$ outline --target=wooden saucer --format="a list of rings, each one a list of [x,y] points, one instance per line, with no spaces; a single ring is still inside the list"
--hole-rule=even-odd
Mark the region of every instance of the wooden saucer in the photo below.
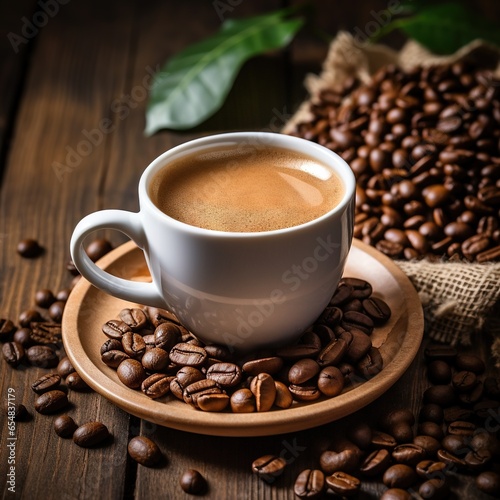
[[[416,291],[407,277],[394,262],[373,248],[355,239],[346,266],[344,276],[366,279],[373,285],[374,294],[387,302],[392,309],[392,316],[388,324],[376,330],[372,337],[373,346],[379,347],[384,361],[384,369],[369,381],[359,383],[335,398],[300,404],[295,403],[290,409],[250,414],[212,413],[195,410],[172,396],[167,396],[161,400],[152,400],[140,392],[126,387],[120,382],[115,371],[104,364],[100,358],[100,348],[106,339],[101,330],[102,324],[118,315],[121,309],[134,305],[108,295],[92,286],[89,282],[82,278],[71,293],[65,308],[63,320],[63,340],[67,355],[82,378],[96,391],[124,410],[136,416],[163,426],[201,434],[227,436],[247,436],[270,435],[293,432],[325,424],[350,414],[373,401],[386,391],[401,377],[416,355],[423,336],[423,311]],[[99,266],[117,276],[130,279],[147,280],[149,275],[142,251],[131,241],[112,251],[98,262]]]

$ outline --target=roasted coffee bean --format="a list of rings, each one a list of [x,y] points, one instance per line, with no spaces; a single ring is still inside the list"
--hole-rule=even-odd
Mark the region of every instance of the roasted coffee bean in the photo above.
[[[330,301],[330,305],[337,308],[343,304],[354,298],[353,296],[354,288],[342,281],[337,288],[335,292]],[[337,315],[335,312],[335,316]]]
[[[161,348],[168,352],[180,341],[181,337],[181,331],[177,325],[171,322],[165,321],[158,324],[154,332],[154,338],[156,347]]]
[[[454,404],[457,398],[454,390],[451,385],[436,385],[428,388],[424,393],[423,398],[425,403],[431,403],[438,404],[444,407],[448,407]]]
[[[484,400],[479,402],[474,405],[473,410],[476,416],[476,417],[480,418],[485,419],[493,415],[498,414],[500,403],[496,400]]]
[[[17,251],[19,255],[25,258],[35,258],[41,255],[44,251],[43,247],[39,244],[37,240],[29,238],[20,241],[17,246]]]
[[[476,478],[475,482],[478,489],[487,494],[498,497],[500,494],[500,474],[492,471],[487,471],[479,474]]]
[[[267,373],[273,375],[279,372],[283,366],[283,362],[282,358],[275,356],[272,357],[260,358],[248,361],[243,364],[242,370],[250,375],[255,376],[261,373]]]
[[[377,347],[371,347],[367,354],[356,364],[357,368],[360,372],[365,378],[370,378],[378,374],[382,370],[383,366],[383,359]]]
[[[326,484],[334,493],[347,497],[355,495],[360,489],[361,485],[361,481],[355,477],[346,473],[342,471],[338,471],[325,478]]]
[[[458,370],[465,371],[469,371],[479,375],[485,371],[485,365],[482,359],[475,355],[465,354],[458,354],[455,360],[455,365]]]
[[[20,403],[14,403],[11,400],[4,405],[4,413],[9,417],[14,417],[17,422],[26,421],[30,419],[30,415],[28,411],[24,405]]]
[[[317,362],[320,367],[335,365],[339,363],[345,354],[348,348],[348,346],[344,339],[335,337],[320,351],[317,358]]]
[[[387,487],[392,488],[408,488],[414,484],[417,480],[417,476],[413,468],[407,465],[403,464],[396,464],[391,466],[384,472],[383,477],[383,482]]]
[[[172,362],[181,366],[188,366],[197,367],[203,365],[203,364],[207,358],[207,354],[204,348],[187,343],[177,343],[170,351],[169,355]]]
[[[362,450],[367,450],[371,445],[373,432],[371,427],[367,423],[363,422],[359,422],[349,427],[348,432],[348,436],[351,441]]]
[[[74,391],[81,392],[85,392],[90,390],[90,387],[88,385],[77,372],[71,372],[65,379],[65,383],[68,388]]]
[[[484,391],[484,386],[481,381],[477,381],[476,385],[471,389],[467,392],[459,394],[459,399],[462,404],[467,405],[472,405],[478,402],[482,399]]]
[[[321,395],[321,393],[316,385],[309,385],[305,384],[301,385],[291,384],[290,383],[289,390],[295,399],[301,401],[313,401],[318,399]]]
[[[442,423],[444,418],[444,412],[442,407],[437,404],[433,403],[430,403],[423,405],[420,411],[419,418],[420,421],[425,421],[434,422],[438,424]]]
[[[66,393],[60,390],[51,390],[40,395],[36,400],[34,405],[36,411],[42,414],[49,414],[54,413],[66,407],[69,403]]]
[[[483,470],[490,462],[492,458],[492,454],[487,450],[481,449],[477,451],[471,450],[465,455],[464,460],[468,469],[472,471],[476,471]]]
[[[320,457],[320,467],[325,474],[331,474],[337,471],[345,471],[349,472],[355,470],[358,466],[360,459],[360,455],[359,451],[353,448],[350,448],[337,452],[329,450],[323,452]]]
[[[293,364],[288,373],[288,378],[290,383],[295,384],[301,384],[305,383],[317,375],[320,371],[320,367],[318,363],[314,360],[307,358],[300,360]]]
[[[474,416],[473,412],[469,409],[458,406],[452,406],[444,410],[444,421],[447,423],[454,422],[460,420],[471,420]]]
[[[472,391],[477,384],[477,378],[474,372],[467,371],[463,371],[457,372],[453,374],[452,383],[454,388],[459,392],[468,392]]]
[[[376,448],[382,448],[390,450],[394,449],[397,445],[396,440],[390,435],[386,433],[379,431],[375,430],[372,434],[372,446]]]
[[[433,478],[428,480],[421,484],[418,491],[421,497],[425,499],[441,499],[448,498],[450,490],[448,484],[444,478]]]
[[[443,462],[434,461],[430,460],[423,460],[416,465],[416,471],[419,476],[424,479],[430,479],[435,477],[444,476],[448,465]]]
[[[25,354],[23,346],[17,342],[14,341],[3,344],[2,349],[2,354],[4,359],[9,365],[13,367],[17,367],[21,363],[23,359]]]
[[[73,435],[78,426],[70,416],[66,414],[57,417],[54,421],[54,429],[56,433],[59,437],[67,439],[68,438],[72,438]]]
[[[352,288],[351,298],[365,299],[371,296],[372,292],[372,287],[370,283],[362,279],[349,277],[344,277],[346,278],[342,278],[339,284],[339,287],[344,286],[348,286]]]
[[[380,449],[372,452],[364,459],[359,468],[362,473],[367,476],[372,477],[377,476],[384,473],[389,466],[391,462],[391,458],[390,453],[387,449]]]
[[[250,390],[251,389],[243,388],[239,389],[232,394],[230,400],[230,404],[231,408],[234,413],[250,413],[256,411],[256,404],[255,397]]]
[[[199,408],[198,407],[197,399],[202,395],[209,394],[219,394],[222,392],[220,388],[215,381],[207,379],[202,380],[198,381],[191,384],[186,387],[183,392],[183,398],[186,403],[189,404],[195,408]],[[274,388],[274,382],[273,385]]]
[[[106,426],[100,422],[88,422],[78,427],[73,434],[73,439],[74,443],[81,447],[88,448],[97,446],[101,444],[109,438],[110,434]]]
[[[117,368],[117,375],[121,382],[125,385],[130,388],[139,388],[146,377],[146,373],[140,361],[133,359],[129,358],[122,361]]]
[[[209,393],[199,395],[196,400],[197,406],[200,410],[212,412],[219,412],[225,409],[228,405],[230,401],[230,397],[224,393]]]
[[[130,359],[130,356],[121,350],[113,349],[112,350],[106,351],[101,355],[101,360],[108,366],[112,368],[117,368],[125,360]],[[121,347],[121,342],[120,345]]]
[[[306,469],[299,474],[294,485],[294,492],[297,497],[311,499],[318,498],[322,495],[325,485],[325,477],[322,471],[315,469]]]
[[[341,308],[333,306],[331,306],[324,309],[324,310],[316,322],[319,325],[325,325],[330,327],[334,327],[341,323],[343,313]],[[348,287],[342,287],[346,289]]]
[[[168,366],[170,361],[168,353],[164,350],[157,347],[152,347],[154,348],[146,349],[141,359],[141,362],[145,370],[152,372],[157,372],[163,370]]]
[[[425,450],[427,456],[434,456],[441,447],[441,443],[438,440],[431,436],[423,435],[414,436],[413,443],[418,446]]]
[[[144,354],[146,350],[146,345],[144,340],[142,336],[131,331],[123,334],[121,339],[124,352],[133,358],[141,359]]]
[[[279,381],[275,381],[276,391],[276,396],[273,404],[279,408],[285,409],[290,407],[293,402],[293,398],[291,393],[287,386],[283,383]]]
[[[38,306],[46,309],[50,307],[56,300],[54,295],[52,291],[48,289],[41,289],[35,292],[35,302]]]
[[[272,455],[265,455],[257,459],[252,462],[252,472],[256,474],[260,478],[269,483],[274,482],[276,478],[283,474],[284,471],[287,464],[286,460],[281,457],[279,457]]]
[[[1,342],[5,342],[10,340],[11,336],[15,331],[16,329],[14,324],[11,320],[3,318],[0,318],[0,340]]]
[[[419,424],[418,429],[418,433],[423,435],[427,435],[436,438],[434,439],[440,440],[444,437],[444,433],[441,425],[435,422],[429,421],[424,421]]]
[[[48,312],[50,319],[59,324],[62,320],[65,304],[65,302],[59,300],[54,302],[49,306]]]
[[[395,462],[404,464],[409,465],[415,465],[419,462],[426,458],[427,452],[420,446],[415,444],[407,443],[405,444],[400,444],[392,450],[392,457]]]
[[[30,335],[32,342],[38,344],[51,345],[49,344],[57,345],[61,343],[62,335],[61,325],[57,323],[53,322],[47,322],[41,321],[39,322],[31,323],[31,328]]]
[[[181,475],[180,479],[180,483],[181,487],[184,492],[189,494],[196,495],[202,494],[206,491],[207,487],[207,483],[205,479],[200,472],[194,469],[188,469]]]
[[[391,310],[387,303],[381,299],[376,297],[371,297],[367,299],[364,299],[362,303],[363,308],[367,315],[373,320],[376,325],[379,325],[384,323],[390,318],[391,314]]]
[[[450,365],[444,361],[439,359],[436,359],[428,364],[427,369],[427,375],[430,381],[434,384],[447,384],[451,382],[452,376],[452,371]]]
[[[147,326],[148,319],[145,313],[142,309],[136,308],[127,308],[120,311],[119,315],[120,319],[132,329],[132,331],[138,332]]]
[[[43,321],[43,318],[39,312],[35,309],[29,309],[21,312],[19,316],[19,324],[23,327],[31,327],[32,323]]]
[[[28,348],[25,353],[27,359],[32,366],[44,368],[54,368],[58,365],[59,361],[57,354],[51,347],[44,345],[35,345]]]
[[[160,324],[162,324],[166,322],[171,323],[180,324],[180,322],[176,316],[168,310],[164,309],[146,306],[144,310],[150,321],[156,329]]]
[[[135,436],[128,442],[127,450],[130,457],[138,463],[149,468],[155,465],[162,459],[163,455],[157,444],[149,438],[144,436]]]
[[[356,328],[351,328],[349,332],[352,337],[351,341],[346,343],[349,345],[345,354],[347,359],[352,362],[355,363],[361,360],[370,350],[372,346],[372,342],[370,337],[367,334]]]
[[[405,490],[400,488],[390,488],[385,491],[384,492],[380,498],[380,500],[410,500],[413,498],[411,494]]]
[[[371,334],[374,327],[374,323],[371,317],[366,314],[360,312],[354,311],[348,311],[343,314],[342,322],[342,326],[347,329],[356,328],[367,334]]]
[[[144,379],[141,385],[141,390],[144,394],[152,399],[156,399],[161,397],[168,393],[170,389],[170,384],[174,377],[161,373],[155,373]]]
[[[56,373],[50,373],[45,375],[44,375],[36,380],[32,385],[32,389],[35,393],[40,394],[56,388],[56,387],[60,385],[61,381],[61,377]]]
[[[341,393],[344,387],[345,381],[344,377],[341,371],[337,367],[329,366],[322,369],[318,377],[317,385],[322,394],[329,397],[333,397]]]
[[[439,461],[443,462],[449,466],[454,468],[459,471],[464,470],[466,466],[465,461],[460,458],[452,453],[444,449],[440,449],[437,454],[437,457]]]
[[[127,324],[120,320],[116,320],[112,319],[105,323],[102,327],[103,332],[108,338],[121,340],[121,339],[125,333],[132,332],[131,328]]]
[[[69,358],[67,356],[62,358],[59,362],[57,366],[57,373],[62,379],[67,377],[69,374],[74,372],[75,370]]]
[[[12,338],[13,341],[18,343],[22,345],[25,349],[32,345],[33,343],[31,336],[31,329],[27,328],[20,328],[14,332],[14,334]]]
[[[469,437],[465,435],[448,434],[442,439],[441,444],[444,449],[449,452],[458,456],[463,456],[469,449]]]
[[[242,376],[242,372],[238,365],[232,363],[224,362],[222,363],[215,363],[208,369],[206,374],[206,378],[211,379],[218,383],[219,386],[226,388],[233,387],[240,383]]]
[[[258,412],[266,411],[270,410],[274,402],[276,395],[276,387],[273,378],[269,374],[261,373],[252,379],[250,386],[250,391],[254,394],[256,402],[256,408]]]
[[[183,387],[186,387],[193,383],[204,379],[205,377],[203,373],[199,369],[192,367],[186,366],[179,369],[176,374],[176,377]]]
[[[464,436],[471,436],[474,434],[476,427],[474,423],[465,421],[456,421],[450,423],[447,430],[449,434]]]
[[[469,445],[473,450],[478,451],[483,449],[489,451],[492,455],[496,456],[500,455],[500,442],[493,433],[488,432],[484,430],[478,429],[470,441]]]

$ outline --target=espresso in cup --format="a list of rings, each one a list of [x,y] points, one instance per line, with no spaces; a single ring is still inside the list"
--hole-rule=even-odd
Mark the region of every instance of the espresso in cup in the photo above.
[[[181,222],[205,229],[229,232],[257,232],[270,231],[297,226],[316,219],[331,210],[341,202],[345,193],[345,187],[339,176],[329,167],[305,154],[278,148],[257,148],[241,145],[223,147],[213,151],[193,152],[172,161],[155,175],[150,185],[150,195],[153,202],[163,213]]]

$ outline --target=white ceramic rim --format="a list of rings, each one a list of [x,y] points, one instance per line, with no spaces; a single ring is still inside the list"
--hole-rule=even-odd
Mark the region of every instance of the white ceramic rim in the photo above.
[[[174,147],[162,154],[150,163],[143,173],[139,183],[139,197],[141,209],[146,208],[165,220],[184,231],[200,235],[231,238],[256,238],[283,234],[316,225],[338,213],[342,213],[355,195],[356,183],[354,175],[348,164],[337,154],[323,146],[301,138],[272,132],[232,132],[212,135],[192,140]],[[344,185],[345,192],[343,198],[334,208],[317,218],[299,225],[275,230],[258,232],[228,232],[197,227],[177,220],[165,214],[153,203],[149,195],[149,187],[153,176],[171,160],[189,154],[195,148],[227,144],[228,145],[238,142],[245,144],[245,140],[250,145],[256,143],[263,146],[269,145],[293,151],[301,152],[323,163],[334,170],[340,177]]]

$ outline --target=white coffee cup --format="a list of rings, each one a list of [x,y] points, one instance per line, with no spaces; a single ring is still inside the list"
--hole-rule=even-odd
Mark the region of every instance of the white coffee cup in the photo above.
[[[185,326],[204,342],[223,344],[235,349],[248,350],[291,342],[313,323],[327,305],[341,277],[352,241],[355,191],[355,180],[351,169],[341,157],[322,146],[300,138],[280,134],[260,132],[242,132],[221,134],[193,140],[173,148],[155,159],[145,170],[139,182],[140,211],[136,213],[119,210],[103,210],[88,215],[76,226],[71,241],[71,256],[79,272],[95,286],[116,297],[141,304],[165,308],[175,313]],[[334,208],[316,219],[297,226],[271,231],[249,233],[216,231],[192,226],[171,218],[154,205],[148,191],[152,179],[159,170],[168,167],[169,162],[186,154],[240,144],[264,148],[279,148],[302,153],[332,169],[344,182],[344,196]],[[96,266],[84,251],[84,240],[90,233],[101,229],[115,229],[126,234],[143,250],[152,276],[152,283],[135,282],[113,276]]]

